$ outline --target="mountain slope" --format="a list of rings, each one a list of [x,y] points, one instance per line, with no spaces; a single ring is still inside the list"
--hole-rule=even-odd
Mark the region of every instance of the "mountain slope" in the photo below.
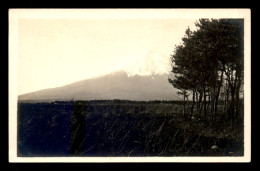
[[[177,90],[173,88],[171,84],[168,83],[168,78],[167,74],[157,74],[143,76],[139,75],[129,76],[124,70],[119,72],[115,72],[101,77],[84,80],[60,87],[49,89],[42,90],[18,96],[18,100],[39,100],[37,101],[46,100],[109,100],[113,99],[136,100],[142,100],[146,101],[151,100],[176,100],[177,98],[176,92]]]

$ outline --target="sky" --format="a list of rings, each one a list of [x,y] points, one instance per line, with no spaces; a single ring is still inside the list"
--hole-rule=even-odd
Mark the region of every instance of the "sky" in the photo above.
[[[19,19],[18,26],[18,95],[48,88],[58,87],[78,81],[107,74],[118,70],[135,71],[135,73],[142,72],[141,65],[136,63],[140,61],[149,63],[150,55],[164,59],[161,61],[169,61],[170,57],[174,50],[175,45],[180,44],[182,38],[188,26],[193,30],[195,29],[195,19],[103,19],[94,19],[88,18],[86,19]],[[145,65],[152,70],[160,68],[155,66],[160,64],[155,62],[153,65]]]

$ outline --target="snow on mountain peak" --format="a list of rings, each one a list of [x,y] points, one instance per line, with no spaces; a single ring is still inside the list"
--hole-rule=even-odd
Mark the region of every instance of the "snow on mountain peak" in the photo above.
[[[127,76],[142,75],[140,76],[155,75],[168,74],[169,72],[170,66],[170,62],[169,57],[163,55],[157,52],[151,51],[149,51],[146,56],[145,56],[141,58],[137,58],[137,60],[127,63],[122,69],[124,71],[129,75]]]

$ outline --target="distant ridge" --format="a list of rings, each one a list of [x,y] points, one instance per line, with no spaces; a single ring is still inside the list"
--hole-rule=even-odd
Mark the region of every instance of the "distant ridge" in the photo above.
[[[69,100],[111,100],[115,99],[128,100],[144,101],[157,100],[177,100],[178,98],[176,92],[178,91],[172,85],[168,83],[168,75],[166,74],[138,75],[129,76],[125,71],[119,71],[107,75],[80,81],[67,85],[61,87],[46,89],[30,93],[25,94],[18,96],[18,101],[36,101]]]

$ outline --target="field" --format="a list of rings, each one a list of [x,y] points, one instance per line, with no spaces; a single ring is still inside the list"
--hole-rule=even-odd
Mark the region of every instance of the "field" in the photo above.
[[[109,101],[77,101],[42,103],[32,103],[18,102],[18,156],[28,157],[37,156],[131,156],[233,156],[243,156],[244,151],[243,142],[243,118],[237,121],[231,126],[227,120],[225,114],[219,113],[213,126],[211,122],[202,119],[204,118],[200,115],[196,113],[191,121],[182,117],[182,107],[181,102],[159,101],[142,102],[113,100]]]

